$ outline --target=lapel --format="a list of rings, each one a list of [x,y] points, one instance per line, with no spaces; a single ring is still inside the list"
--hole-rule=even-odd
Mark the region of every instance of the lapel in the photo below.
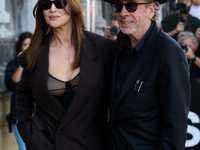
[[[134,65],[134,66],[124,82],[121,90],[119,94],[115,100],[114,98],[114,94],[112,97],[113,102],[113,106],[115,109],[117,105],[122,99],[131,87],[136,81],[144,71],[146,67],[147,67],[151,60],[153,56],[156,51],[156,47],[155,49],[154,46],[155,42],[160,30],[157,26],[158,25],[155,25],[152,30],[147,40],[147,41],[143,47],[141,52],[137,59],[137,60]],[[113,76],[114,79],[116,75],[116,70],[117,62],[115,62],[115,74],[113,74],[114,78]],[[112,90],[113,92],[114,90],[114,86]]]
[[[47,86],[48,71],[49,59],[48,60],[49,52],[49,47],[51,36],[52,35],[48,35],[45,43],[38,57],[34,71],[31,74],[32,85],[34,92],[35,96],[40,100],[36,101],[46,107],[55,114],[54,116],[57,120],[61,122],[58,128],[59,129],[63,128],[79,111],[87,100],[95,88],[99,79],[101,71],[101,67],[97,62],[96,64],[95,59],[97,56],[97,52],[93,46],[87,41],[88,40],[83,38],[82,45],[81,55],[80,66],[80,75],[79,86],[68,110],[66,111],[60,103],[54,98],[52,94],[49,93]]]
[[[122,49],[123,49],[123,41],[122,43],[123,38],[122,40],[123,36],[119,41],[120,42],[119,44],[119,48],[118,48],[115,56],[116,56],[114,59],[112,70],[112,74],[111,77],[112,75],[111,82],[111,86],[110,84],[111,90],[109,91],[111,91],[110,95],[111,97],[110,96],[109,106],[111,112],[113,110],[113,106],[115,99],[115,91],[116,79],[117,69],[117,65],[118,57],[117,57]]]
[[[64,115],[66,111],[65,110],[62,106],[54,97],[49,91],[47,85],[48,74],[49,58],[49,48],[50,40],[52,35],[51,33],[47,35],[45,41],[46,41],[44,44],[36,62],[36,66],[31,74],[32,86],[35,96],[36,98],[37,96],[37,103],[39,103],[41,107],[42,106],[46,107],[55,114],[57,115],[55,116],[57,120],[61,120]]]
[[[97,52],[96,50],[91,43],[89,43],[87,39],[83,38],[82,45],[81,57],[80,66],[80,76],[79,85],[75,95],[68,110],[62,120],[58,128],[58,130],[62,128],[69,123],[72,118],[79,112],[85,103],[89,98],[92,93],[96,87],[99,80],[100,75],[101,71],[101,67],[97,62],[96,64],[95,59],[97,56]]]

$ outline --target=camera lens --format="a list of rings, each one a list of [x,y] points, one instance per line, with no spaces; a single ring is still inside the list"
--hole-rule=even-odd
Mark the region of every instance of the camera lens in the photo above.
[[[118,31],[118,30],[116,26],[114,26],[110,28],[110,31],[111,35],[117,35]]]
[[[182,44],[181,47],[185,53],[188,51],[187,45],[186,44]]]

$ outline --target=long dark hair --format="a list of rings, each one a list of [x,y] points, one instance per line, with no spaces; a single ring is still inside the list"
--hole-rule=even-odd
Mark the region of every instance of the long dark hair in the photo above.
[[[25,51],[27,56],[27,62],[28,64],[26,70],[28,71],[32,71],[34,67],[38,56],[41,50],[46,34],[48,31],[49,27],[44,18],[43,11],[39,5],[39,1],[41,0],[38,0],[33,10],[33,14],[36,20],[36,27],[30,44],[29,48]],[[85,28],[84,24],[84,20],[81,5],[80,0],[65,0],[67,3],[71,9],[72,26],[72,40],[74,44],[75,48],[75,56],[74,61],[72,65],[72,68],[73,70],[79,67],[80,65],[80,56],[82,43],[83,31]],[[64,0],[60,0],[63,2]]]
[[[27,38],[31,38],[32,37],[32,33],[27,31],[28,32],[23,32],[19,35],[16,43],[15,44],[15,57],[13,58],[17,59],[18,54],[22,51],[21,47],[25,39],[26,41]]]

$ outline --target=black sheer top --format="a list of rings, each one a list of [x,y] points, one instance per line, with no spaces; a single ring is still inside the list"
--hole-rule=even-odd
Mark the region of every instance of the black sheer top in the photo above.
[[[48,83],[48,88],[50,92],[60,103],[67,111],[75,94],[78,87],[79,82],[80,72],[79,74],[72,79],[73,80],[67,81],[65,82],[58,79],[49,74],[48,75],[48,80],[47,85]]]

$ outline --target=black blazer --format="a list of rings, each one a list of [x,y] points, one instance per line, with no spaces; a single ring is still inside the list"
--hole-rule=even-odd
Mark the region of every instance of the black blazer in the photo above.
[[[148,38],[139,55],[133,68],[125,81],[119,94],[116,98],[114,97],[115,93],[115,88],[117,65],[117,57],[115,58],[112,79],[111,98],[109,106],[110,106],[110,117],[109,150],[177,150],[183,150],[186,141],[187,119],[189,108],[190,99],[189,76],[187,61],[184,53],[176,41],[168,36],[155,24]],[[123,43],[119,41],[120,45],[118,51],[122,49]],[[136,83],[138,79],[139,83]]]
[[[21,81],[17,89],[17,94],[16,98],[17,102],[18,118],[18,129],[21,136],[25,143],[28,150],[101,150],[105,150],[107,118],[108,92],[108,87],[110,72],[110,68],[111,58],[117,46],[117,42],[96,34],[85,31],[85,38],[83,38],[80,65],[80,78],[78,88],[70,106],[67,111],[63,107],[50,93],[47,88],[48,66],[49,60],[48,62],[49,45],[51,37],[49,34],[43,48],[37,60],[36,65],[34,70],[30,72],[25,71],[23,72]],[[23,55],[18,59],[24,68],[26,65],[26,61]],[[36,114],[32,117],[33,102],[36,103]]]

